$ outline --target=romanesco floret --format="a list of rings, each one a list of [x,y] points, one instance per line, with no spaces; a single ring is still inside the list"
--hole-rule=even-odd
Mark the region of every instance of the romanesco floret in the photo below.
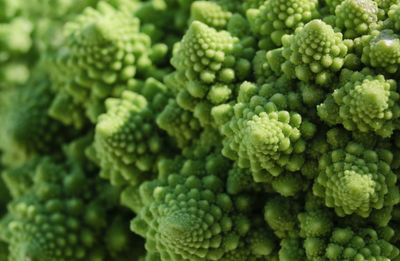
[[[179,48],[172,58],[171,62],[177,70],[183,70],[187,79],[193,81],[198,81],[199,83],[210,84],[216,81],[229,83],[233,81],[235,77],[234,72],[232,68],[236,59],[232,56],[234,45],[236,40],[226,31],[217,31],[213,28],[206,25],[198,21],[194,21],[188,30],[180,43]],[[188,88],[188,90],[192,96],[201,98],[207,94],[207,86],[202,86]]]
[[[216,107],[213,113],[217,122],[222,121],[221,132],[224,136],[222,154],[227,157],[233,160],[237,160],[238,166],[242,168],[250,168],[255,182],[271,182],[274,177],[277,177],[286,171],[295,172],[300,170],[305,161],[304,152],[306,145],[303,135],[307,138],[311,138],[314,132],[312,125],[302,122],[302,118],[299,113],[289,111],[289,106],[295,105],[294,101],[289,101],[287,96],[274,90],[277,86],[272,82],[259,86],[246,82],[240,86],[238,103],[231,107],[223,108],[227,106]],[[293,173],[293,175],[299,175],[299,173]],[[283,183],[289,185],[288,181]],[[225,115],[231,115],[229,118]]]
[[[324,198],[326,206],[335,208],[336,214],[340,216],[349,215],[355,213],[363,217],[368,217],[371,212],[375,209],[380,209],[386,205],[385,198],[391,194],[399,194],[395,186],[397,178],[395,174],[391,171],[390,165],[393,157],[390,151],[382,149],[377,151],[364,148],[361,144],[350,142],[343,148],[336,149],[322,156],[319,162],[320,173],[315,181],[313,189],[315,195]],[[393,203],[397,204],[400,198]]]
[[[146,204],[139,214],[132,222],[132,230],[147,238],[146,248],[150,252],[159,252],[161,260],[231,260],[236,257],[268,256],[275,247],[272,240],[261,235],[257,236],[256,232],[249,232],[252,225],[248,223],[249,218],[242,214],[237,214],[239,209],[251,207],[251,203],[245,198],[236,202],[225,192],[223,174],[227,167],[226,161],[217,154],[211,154],[204,160],[188,159],[182,161],[180,170],[176,172],[166,173],[158,179],[150,182],[145,182],[141,187],[143,197]],[[252,247],[246,250],[241,247],[244,241]],[[260,241],[266,244],[261,246]]]
[[[285,34],[293,32],[297,27],[303,25],[313,19],[318,17],[318,0],[302,0],[298,1],[294,0],[271,0],[266,2],[257,9],[251,9],[247,10],[247,17],[255,34],[259,35],[264,38],[259,42],[259,47],[263,49],[273,49],[270,47],[281,46],[281,37]]]
[[[228,21],[233,14],[222,6],[218,5],[218,3],[210,1],[195,1],[191,6],[191,20],[196,20],[208,25],[214,28],[218,29],[222,29],[226,27],[228,23]]]
[[[180,260],[184,259],[197,260],[219,260],[225,253],[236,249],[239,243],[239,236],[248,232],[247,220],[238,218],[236,225],[233,215],[234,210],[232,200],[227,194],[223,193],[223,181],[217,176],[204,173],[204,163],[198,161],[188,160],[183,165],[179,175],[170,172],[166,180],[154,181],[153,191],[149,191],[148,199],[149,203],[133,221],[132,226],[133,231],[147,238],[146,248],[150,252],[159,252],[161,259],[166,260]],[[142,185],[149,186],[145,183]]]
[[[147,35],[139,32],[139,20],[119,11],[104,3],[98,5],[98,9],[88,8],[72,22],[65,25],[66,42],[69,52],[68,66],[76,73],[73,81],[67,89],[74,99],[83,104],[86,108],[86,112],[91,120],[95,123],[97,115],[102,112],[102,101],[113,93],[114,89],[128,84],[136,74],[145,73],[144,71],[151,66],[151,61],[149,57],[151,41]]]
[[[198,136],[201,131],[201,127],[199,122],[194,116],[192,112],[179,107],[175,99],[170,99],[168,103],[165,107],[163,111],[158,115],[156,121],[158,126],[162,129],[166,131],[170,136],[175,138],[177,144],[181,149],[189,144]]]
[[[368,75],[361,72],[353,72],[344,84],[334,91],[332,95],[333,99],[328,97],[322,105],[318,106],[317,110],[321,119],[326,121],[331,124],[330,118],[336,117],[337,123],[341,123],[345,129],[352,131],[373,132],[383,137],[390,137],[396,127],[396,123],[400,115],[400,108],[398,104],[399,95],[396,91],[396,81],[389,79],[385,79],[384,75]],[[325,113],[328,109],[328,115]]]
[[[389,20],[393,25],[393,29],[395,32],[399,32],[400,28],[400,4],[396,3],[396,4],[391,5],[389,10],[388,13]]]
[[[383,31],[374,30],[370,35],[364,36],[361,39],[363,48],[362,53],[361,60],[364,64],[369,65],[373,67],[378,69],[382,69],[388,73],[396,73],[398,69],[400,62],[400,41],[397,35],[391,30],[381,30]]]
[[[377,23],[378,19],[378,6],[376,2],[372,0],[344,0],[341,4],[337,6],[335,10],[336,20],[336,26],[342,29],[343,31],[344,38],[354,38],[361,35],[368,33],[373,25]]]
[[[286,36],[282,37],[283,48],[282,55],[286,60],[282,65],[282,71],[290,77],[296,77],[303,82],[315,81],[318,85],[328,85],[332,80],[336,72],[340,71],[344,63],[344,59],[347,53],[348,48],[343,41],[341,33],[335,33],[332,27],[320,20],[314,20],[306,24],[303,28],[297,29],[294,35]]]
[[[212,106],[226,102],[233,98],[235,82],[246,77],[250,69],[250,62],[238,56],[242,46],[240,42],[227,31],[218,31],[198,21],[193,21],[174,54],[171,60],[171,64],[176,68],[182,82],[183,88],[179,92],[177,96],[177,101],[179,105],[185,109],[193,111],[195,116],[203,126],[213,124],[210,114]]]
[[[105,101],[107,112],[99,116],[98,122],[96,126],[94,146],[100,165],[102,169],[100,173],[101,176],[110,179],[113,184],[129,184],[136,185],[146,179],[150,178],[151,174],[154,170],[154,162],[162,153],[165,142],[162,133],[150,123],[154,120],[153,111],[145,97],[137,93],[129,91],[124,91],[121,98],[110,98]]]

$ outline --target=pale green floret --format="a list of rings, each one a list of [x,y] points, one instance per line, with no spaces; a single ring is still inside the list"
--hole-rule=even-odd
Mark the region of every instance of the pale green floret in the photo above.
[[[389,21],[393,24],[393,29],[397,32],[399,32],[400,30],[400,3],[398,3],[390,6],[390,8],[388,12]]]
[[[217,3],[209,1],[195,1],[191,6],[191,20],[194,21],[196,20],[202,22],[207,25],[216,29],[222,29],[226,27],[229,20],[232,15],[232,13]]]
[[[333,123],[329,118],[336,117],[336,123],[341,123],[345,129],[352,131],[358,130],[362,132],[373,132],[383,137],[390,137],[396,127],[396,122],[400,116],[400,108],[398,104],[399,95],[396,91],[396,82],[393,80],[387,80],[381,75],[374,76],[368,75],[367,76],[359,72],[355,72],[345,84],[333,92],[333,97],[334,103],[328,99],[323,103],[317,107],[318,113],[322,120]],[[325,109],[330,110],[325,113]]]
[[[339,106],[339,115],[345,128],[349,130],[353,130],[358,129],[363,132],[373,131],[382,136],[387,137],[391,135],[394,128],[393,121],[399,118],[400,114],[400,108],[397,102],[399,95],[396,91],[396,82],[392,80],[385,80],[383,76],[382,75],[374,77],[372,76],[367,76],[362,81],[358,81],[346,84],[342,88],[338,89],[332,94],[335,101]]]
[[[344,38],[354,38],[362,35],[367,33],[371,30],[371,26],[377,23],[378,19],[378,13],[379,11],[377,3],[372,0],[344,0],[341,4],[337,6],[335,11],[336,17],[336,26],[342,29],[343,31]]]
[[[32,47],[32,43],[31,34],[34,29],[32,23],[28,20],[24,18],[20,17],[16,17],[7,23],[0,23],[0,47],[4,53],[9,55],[16,54],[27,53],[30,49]],[[4,58],[3,56],[0,60],[1,62]]]
[[[314,81],[320,85],[327,85],[331,83],[334,76],[342,67],[344,63],[344,59],[347,53],[347,47],[343,42],[341,33],[336,33],[331,26],[320,20],[313,20],[305,25],[303,28],[299,29],[292,35],[287,35],[282,38],[283,48],[282,54],[286,61],[281,66],[284,73],[291,77],[295,77],[304,82]]]
[[[66,44],[68,48],[69,54],[68,64],[75,74],[73,82],[66,88],[76,101],[84,105],[86,109],[86,113],[93,123],[102,111],[102,104],[105,98],[111,95],[115,89],[121,86],[126,87],[135,75],[142,74],[151,66],[151,61],[149,57],[151,44],[150,37],[145,34],[139,32],[139,20],[123,12],[117,11],[107,4],[101,3],[97,9],[88,8],[74,20],[65,25]]]
[[[235,62],[235,59],[232,54],[234,45],[237,40],[231,36],[228,32],[224,31],[219,32],[212,28],[198,21],[193,21],[191,25],[181,41],[178,49],[174,54],[171,60],[171,64],[178,70],[184,71],[186,78],[191,81],[198,81],[205,84],[211,84],[219,81],[227,83],[232,82],[235,78],[235,74],[232,68]],[[207,89],[195,89],[198,91],[190,93],[195,97],[202,98],[207,94]]]
[[[145,179],[151,178],[151,173],[154,169],[156,160],[163,148],[163,140],[158,128],[151,123],[154,121],[154,113],[151,109],[145,97],[133,92],[125,91],[120,98],[110,98],[106,100],[107,113],[101,115],[98,120],[98,124],[96,125],[94,146],[101,168],[100,175],[109,179],[114,184],[129,184],[134,185],[138,184]]]
[[[398,194],[398,190],[395,186],[397,178],[390,168],[391,161],[393,156],[390,151],[384,150],[380,150],[374,151],[365,149],[362,145],[355,143],[350,143],[343,149],[334,150],[322,156],[319,162],[319,174],[314,183],[313,191],[315,195],[324,198],[326,206],[334,208],[337,215],[342,216],[356,214],[364,218],[369,216],[372,211],[383,208],[384,206],[396,204],[399,201],[397,196],[397,200],[385,202],[386,199]]]
[[[369,65],[373,67],[378,69],[382,69],[389,73],[396,73],[400,64],[400,43],[399,36],[395,34],[390,30],[385,30],[381,31],[373,31],[370,35],[361,37],[363,48],[361,60],[364,64]]]
[[[251,9],[247,10],[247,16],[254,34],[264,37],[259,43],[259,47],[263,49],[271,49],[275,46],[278,47],[282,45],[281,38],[284,34],[291,33],[299,26],[301,26],[313,19],[318,17],[318,0],[270,0],[265,2],[257,9]]]
[[[287,110],[289,104],[288,97],[280,93],[275,93],[274,87],[275,83],[266,84],[259,86],[246,82],[241,85],[239,93],[239,102],[232,107],[230,119],[223,115],[229,114],[229,109],[225,112],[222,106],[216,108],[213,112],[217,122],[227,120],[220,128],[221,133],[224,136],[222,154],[227,157],[233,160],[237,160],[238,166],[242,168],[250,168],[255,182],[271,182],[271,179],[280,175],[286,170],[292,172],[300,170],[304,162],[305,139],[302,136],[302,119],[299,113],[293,112]]]
[[[213,106],[229,101],[233,97],[234,93],[235,83],[246,78],[250,71],[251,67],[251,63],[247,60],[243,58],[239,58],[244,51],[246,46],[241,43],[227,31],[218,31],[198,21],[193,21],[174,53],[171,59],[171,64],[178,70],[174,73],[177,77],[178,82],[182,87],[177,95],[177,103],[183,108],[187,110],[193,111],[195,117],[198,118],[202,126],[212,125],[213,124],[210,112]]]

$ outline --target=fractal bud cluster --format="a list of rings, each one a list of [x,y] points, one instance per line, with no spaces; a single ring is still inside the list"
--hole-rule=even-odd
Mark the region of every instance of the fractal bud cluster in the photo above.
[[[400,96],[397,82],[400,78],[400,0],[92,0],[0,0],[0,261],[392,261],[400,261]]]

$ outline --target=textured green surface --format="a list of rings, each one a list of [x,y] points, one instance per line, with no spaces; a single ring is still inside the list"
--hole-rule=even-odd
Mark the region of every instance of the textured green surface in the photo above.
[[[64,0],[0,0],[0,261],[345,261],[400,261],[400,195],[398,178],[400,173],[400,95],[398,90],[400,55],[400,4],[397,0]]]

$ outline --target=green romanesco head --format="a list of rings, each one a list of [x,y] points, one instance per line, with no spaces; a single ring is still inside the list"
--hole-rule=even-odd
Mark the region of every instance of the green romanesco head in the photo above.
[[[217,31],[203,23],[198,21],[193,21],[188,30],[181,40],[178,50],[174,54],[171,60],[171,64],[178,70],[184,71],[185,75],[189,80],[200,82],[198,87],[190,93],[195,97],[201,98],[208,94],[207,86],[200,86],[206,84],[211,84],[218,81],[228,83],[232,82],[235,78],[235,74],[232,68],[235,62],[235,59],[232,54],[236,40],[226,31]]]
[[[396,81],[389,79],[385,79],[383,75],[365,75],[359,71],[351,74],[348,80],[341,86],[333,92],[333,99],[328,97],[325,102],[317,107],[318,113],[322,120],[327,120],[328,123],[331,122],[341,123],[348,131],[373,132],[383,137],[390,137],[394,130],[400,114],[400,108],[398,104],[399,95],[396,91]],[[333,122],[329,119],[333,117],[336,118]]]
[[[104,213],[99,204],[91,204],[87,197],[92,191],[85,192],[85,186],[92,186],[91,181],[85,180],[85,176],[77,169],[68,171],[61,165],[55,164],[48,158],[43,158],[34,170],[30,170],[34,172],[33,179],[34,183],[27,192],[11,201],[10,208],[11,219],[8,226],[11,235],[8,240],[10,252],[9,260],[16,261],[22,261],[29,260],[33,261],[80,260],[96,260],[105,254],[96,249],[100,242],[97,238],[100,227],[105,226]]]
[[[400,40],[398,39],[398,35],[394,34],[392,30],[385,30],[379,31],[375,30],[370,34],[372,35],[364,36],[361,39],[363,47],[362,53],[361,60],[364,64],[369,65],[373,67],[378,69],[382,69],[388,73],[393,73],[397,72],[400,62]]]
[[[292,35],[282,37],[283,48],[282,55],[286,60],[282,65],[282,71],[290,77],[295,77],[303,82],[315,81],[318,85],[327,85],[331,83],[336,72],[340,71],[344,63],[344,59],[347,53],[348,48],[344,43],[342,39],[342,34],[335,32],[331,26],[320,20],[313,20],[305,25],[303,28],[299,29]]]
[[[336,22],[336,26],[342,29],[343,34],[345,38],[354,38],[360,36],[369,32],[373,26],[377,23],[378,19],[379,10],[376,2],[372,0],[344,0],[341,4],[337,6],[335,10]]]
[[[364,217],[368,217],[373,210],[382,208],[388,204],[391,205],[396,204],[397,200],[393,200],[384,201],[388,198],[391,198],[397,194],[398,190],[395,186],[397,178],[395,174],[391,171],[390,165],[393,157],[390,151],[382,149],[374,151],[365,148],[360,144],[351,142],[343,149],[340,148],[323,155],[319,161],[319,174],[315,181],[313,191],[316,196],[324,198],[326,206],[330,207],[335,209],[337,215],[342,216],[354,214]]]
[[[222,29],[226,28],[229,20],[232,15],[232,13],[228,10],[216,2],[210,1],[195,1],[191,6],[191,20],[195,20],[199,21],[216,29]]]
[[[226,165],[227,161],[217,154],[212,154],[204,160],[183,160],[179,172],[162,173],[165,178],[143,183],[140,189],[147,204],[133,221],[131,227],[133,231],[145,237],[147,241],[146,248],[149,252],[158,252],[162,260],[176,261],[181,260],[226,260],[231,256],[246,256],[246,253],[241,253],[239,247],[242,241],[241,237],[248,235],[250,225],[246,216],[237,214],[236,206],[233,200],[225,191],[224,181],[221,177],[230,164]],[[253,244],[255,251],[259,250],[258,255],[268,255],[271,251],[269,245],[257,247],[256,242],[261,242],[256,237]],[[251,207],[251,203],[246,200],[240,205],[244,208]],[[265,242],[270,242],[267,238]]]
[[[255,182],[271,182],[271,180],[286,171],[293,172],[300,170],[304,162],[304,158],[305,142],[302,136],[302,117],[298,113],[289,111],[288,104],[296,104],[288,101],[289,96],[279,93],[277,87],[273,82],[258,86],[248,82],[241,84],[239,95],[239,102],[229,109],[229,106],[221,106],[216,108],[213,112],[218,123],[222,119],[220,130],[224,137],[222,154],[227,157],[233,160],[237,160],[238,166],[242,168],[250,168]],[[311,130],[310,136],[314,135]]]
[[[235,84],[239,81],[245,79],[250,72],[251,64],[248,60],[241,57],[245,52],[247,44],[252,43],[241,43],[227,31],[219,31],[199,21],[193,21],[185,34],[173,53],[171,60],[171,64],[176,68],[176,72],[172,74],[177,81],[176,85],[182,86],[177,95],[177,103],[183,108],[187,110],[193,111],[195,117],[198,118],[202,126],[208,126],[213,124],[210,112],[213,106],[227,102],[233,98],[235,93]]]
[[[107,112],[99,116],[95,131],[95,136],[94,147],[99,163],[102,168],[101,175],[109,179],[116,184],[127,184],[136,185],[146,179],[150,178],[152,172],[155,168],[155,163],[163,150],[164,143],[162,133],[151,123],[154,119],[154,112],[145,97],[137,93],[129,91],[124,91],[121,98],[108,98],[105,103]]]
[[[393,28],[397,33],[400,29],[400,4],[398,3],[394,3],[396,4],[391,5],[389,10],[388,13],[389,21],[393,24]]]
[[[103,2],[95,9],[89,7],[80,15],[65,25],[66,44],[68,48],[69,54],[68,64],[74,72],[74,79],[67,89],[74,99],[85,106],[87,115],[94,122],[101,111],[102,103],[106,97],[110,96],[114,90],[121,86],[125,87],[131,82],[133,77],[144,73],[151,65],[151,61],[149,57],[151,41],[148,35],[139,32],[139,20],[123,12],[117,10]]]
[[[271,49],[275,46],[278,47],[282,45],[281,38],[284,34],[291,33],[299,26],[301,26],[318,16],[318,0],[271,0],[270,1],[266,1],[257,9],[251,9],[247,10],[247,17],[254,33],[264,38],[259,43],[259,47],[262,49]]]

